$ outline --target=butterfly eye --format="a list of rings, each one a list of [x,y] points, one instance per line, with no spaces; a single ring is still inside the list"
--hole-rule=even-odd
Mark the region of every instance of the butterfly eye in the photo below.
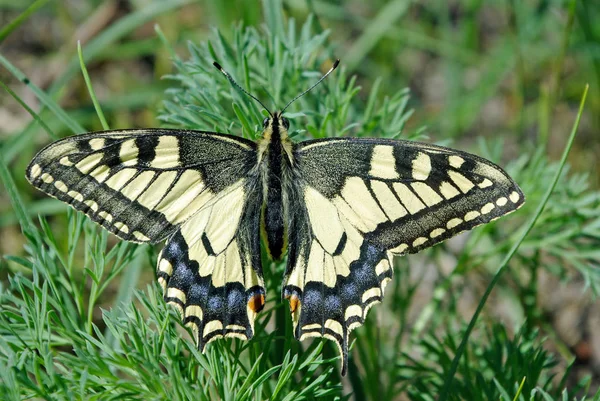
[[[286,130],[289,129],[289,120],[285,118],[282,118],[282,121],[283,125]]]
[[[263,121],[263,127],[266,128],[267,128],[269,122],[269,118],[265,118]]]

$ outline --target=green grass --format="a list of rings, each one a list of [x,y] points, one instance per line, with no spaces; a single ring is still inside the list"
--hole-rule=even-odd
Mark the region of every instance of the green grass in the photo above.
[[[538,286],[541,275],[566,282],[582,281],[589,297],[600,293],[600,192],[595,188],[597,177],[580,168],[587,150],[573,141],[579,124],[584,137],[598,127],[598,79],[593,41],[599,34],[591,22],[600,16],[598,7],[573,1],[548,4],[457,2],[458,11],[442,2],[432,4],[377,0],[358,13],[354,7],[332,2],[266,0],[261,3],[237,1],[234,7],[190,5],[188,0],[133,7],[130,13],[104,28],[80,48],[68,47],[63,67],[45,90],[7,53],[0,54],[3,88],[33,116],[30,124],[0,139],[0,177],[8,206],[0,210],[0,227],[18,247],[4,248],[0,268],[0,399],[163,399],[182,400],[327,399],[414,400],[567,400],[600,399],[591,376],[575,381],[576,353],[564,343],[538,300],[545,289]],[[527,204],[514,214],[417,255],[398,259],[384,302],[371,310],[366,325],[354,333],[348,379],[341,380],[336,348],[328,341],[297,342],[293,337],[288,309],[279,299],[283,264],[264,264],[268,301],[257,322],[253,341],[226,340],[210,343],[204,356],[198,353],[175,311],[164,304],[153,274],[158,249],[119,242],[82,216],[34,192],[23,179],[25,164],[48,139],[93,129],[158,125],[219,131],[256,139],[264,117],[259,106],[237,91],[211,64],[215,59],[243,86],[275,110],[315,81],[340,56],[341,68],[287,111],[294,139],[346,136],[396,137],[424,140],[460,147],[504,165],[527,194]],[[66,11],[60,3],[38,1],[16,12],[0,36],[5,41],[41,12],[63,15]],[[503,124],[487,122],[495,116],[485,106],[499,98],[518,107]],[[483,21],[488,11],[505,14],[510,23],[489,34]],[[139,58],[152,56],[155,71],[138,75]],[[417,74],[424,73],[445,95],[438,100]],[[140,26],[158,17],[158,24],[148,37],[139,37]],[[183,17],[186,13],[214,27],[208,32]],[[41,105],[35,108],[22,92],[23,82]],[[413,97],[405,87],[410,81],[419,88]],[[499,312],[502,303],[511,305],[509,315]],[[574,60],[578,63],[578,75],[568,71]],[[81,2],[93,11],[95,1]],[[468,82],[477,71],[477,85]],[[65,102],[72,95],[78,102]]]

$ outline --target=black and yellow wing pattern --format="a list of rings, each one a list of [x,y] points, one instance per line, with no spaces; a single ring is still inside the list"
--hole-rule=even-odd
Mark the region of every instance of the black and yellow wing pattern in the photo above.
[[[336,342],[343,357],[343,373],[347,364],[348,338],[350,331],[362,325],[370,307],[382,300],[386,284],[392,278],[393,256],[416,252],[476,226],[490,221],[518,208],[525,201],[521,190],[499,166],[477,156],[443,147],[409,141],[377,139],[346,139],[305,141],[295,147],[294,154],[297,165],[297,177],[291,215],[288,263],[282,295],[290,300],[296,337],[301,340],[313,336],[326,337]]]
[[[167,238],[167,243],[160,255],[158,265],[158,279],[164,291],[165,299],[177,307],[186,323],[191,326],[201,349],[210,340],[224,336],[248,339],[252,337],[254,318],[264,303],[264,288],[260,258],[259,228],[262,191],[255,191],[257,177],[254,172],[257,161],[256,143],[224,134],[179,130],[147,129],[98,132],[66,138],[49,145],[37,154],[27,169],[27,177],[34,186],[85,213],[94,221],[124,240],[155,243]]]
[[[278,111],[263,121],[263,136],[256,142],[224,134],[197,131],[154,129],[105,131],[75,136],[52,143],[37,154],[27,169],[27,179],[39,189],[71,205],[114,234],[128,241],[156,243],[167,240],[158,258],[157,276],[167,302],[173,305],[190,328],[201,351],[212,340],[223,337],[252,338],[256,315],[263,307],[266,299],[261,262],[261,231],[269,256],[281,258],[287,245],[287,266],[281,295],[289,300],[295,334],[299,340],[318,335],[335,341],[342,355],[342,374],[347,370],[349,332],[363,324],[370,307],[382,300],[386,284],[392,278],[393,256],[415,252],[515,210],[523,204],[524,196],[516,183],[498,166],[477,156],[439,146],[400,140],[344,138],[313,140],[293,144],[288,135],[289,121]],[[215,66],[240,88],[216,62]],[[319,82],[337,67],[337,61]]]

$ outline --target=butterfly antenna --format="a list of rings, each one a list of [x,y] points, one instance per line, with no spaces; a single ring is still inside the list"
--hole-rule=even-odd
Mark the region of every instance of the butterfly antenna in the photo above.
[[[337,58],[333,65],[316,83],[306,90],[298,95],[294,98],[282,109],[281,114],[294,102],[301,97],[318,85],[331,73],[336,69],[339,64],[340,60],[338,59]]]
[[[256,101],[268,112],[271,117],[273,117],[272,113],[269,110],[258,98],[251,94],[242,87],[232,78],[230,74],[225,71],[221,66],[220,64],[215,61],[214,60],[213,64],[219,71],[225,75],[225,76],[230,82],[233,85],[239,90],[247,95]]]

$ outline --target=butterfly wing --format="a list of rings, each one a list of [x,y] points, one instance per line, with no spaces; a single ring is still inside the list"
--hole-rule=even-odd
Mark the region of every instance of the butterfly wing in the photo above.
[[[362,325],[369,308],[382,299],[385,286],[392,276],[392,256],[416,252],[464,231],[513,211],[523,204],[524,196],[517,184],[498,166],[477,156],[447,148],[415,142],[379,139],[349,139],[309,140],[298,145],[294,153],[296,165],[297,183],[293,190],[290,220],[289,257],[282,296],[290,299],[296,337],[302,339],[313,336],[323,336],[336,342],[343,357],[343,373],[346,369],[348,338],[350,331]]]
[[[35,187],[85,213],[94,221],[121,238],[136,242],[158,242],[173,234],[178,226],[193,215],[207,202],[230,185],[247,176],[248,172],[256,163],[255,143],[243,139],[221,134],[192,131],[152,129],[99,132],[69,137],[50,144],[36,155],[27,169],[27,178]]]
[[[27,169],[27,177],[34,186],[85,213],[93,220],[125,240],[154,243],[169,238],[159,258],[158,279],[164,291],[165,299],[177,307],[186,323],[192,327],[200,350],[210,340],[223,336],[252,337],[254,317],[264,304],[264,287],[262,277],[259,240],[262,193],[255,171],[257,161],[256,144],[244,139],[221,134],[194,131],[147,129],[99,132],[71,137],[55,142],[38,153]]]
[[[186,325],[191,327],[200,351],[210,341],[223,337],[235,337],[247,340],[253,337],[254,329],[254,319],[265,303],[265,292],[260,259],[260,213],[262,202],[262,191],[257,189],[255,180],[242,180],[223,191],[220,195],[182,225],[168,241],[159,258],[158,279],[164,291],[166,301],[178,309]]]

